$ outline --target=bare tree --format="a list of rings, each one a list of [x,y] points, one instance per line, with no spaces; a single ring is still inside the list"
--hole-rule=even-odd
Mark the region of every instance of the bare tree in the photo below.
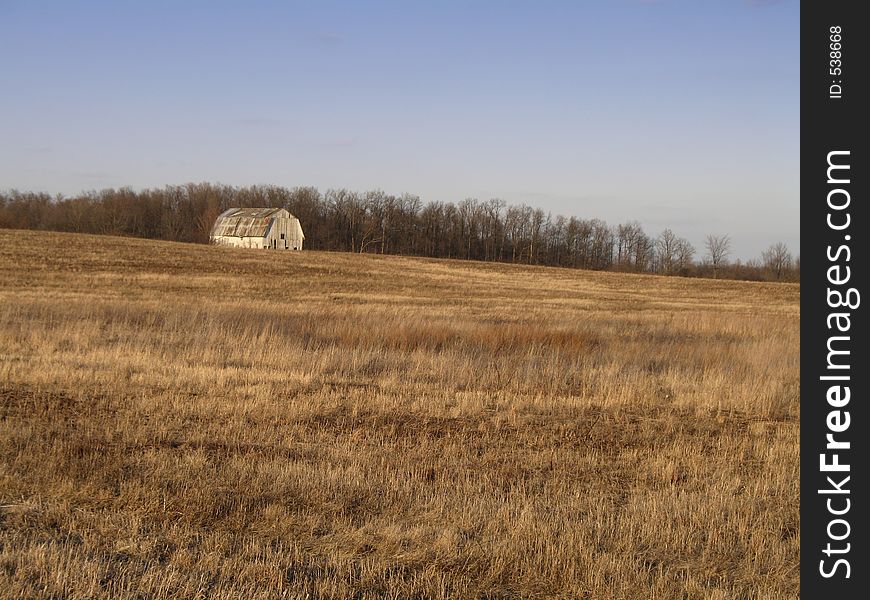
[[[528,233],[530,225],[532,208],[524,205],[508,207],[505,217],[505,227],[507,232],[507,236],[511,247],[511,261],[516,262],[522,260],[524,253],[530,242]]]
[[[652,244],[650,240],[644,232],[640,223],[635,221],[618,225],[614,232],[616,251],[615,268],[619,270],[642,271],[647,268]]]
[[[675,267],[675,271],[681,275],[688,275],[692,264],[692,258],[696,252],[695,249],[689,241],[684,238],[678,238],[676,246]]]
[[[762,260],[765,267],[771,271],[777,280],[780,280],[788,269],[792,266],[793,261],[792,256],[787,247],[784,243],[779,242],[772,245],[762,253]]]
[[[705,245],[710,263],[713,268],[714,278],[718,278],[718,272],[719,268],[725,265],[728,256],[730,252],[730,237],[727,235],[718,235],[710,234],[706,236]]]
[[[529,263],[538,263],[539,246],[541,239],[541,235],[544,230],[549,218],[541,209],[534,209],[531,215],[530,228]]]
[[[660,271],[670,275],[674,270],[676,264],[678,249],[678,238],[674,232],[668,228],[663,231],[656,240],[656,248],[658,255]]]
[[[333,226],[342,245],[340,249],[358,253],[360,245],[361,231],[366,211],[364,199],[357,193],[346,189],[330,190],[325,193],[325,199],[329,208],[329,215],[333,222]]]
[[[502,212],[506,206],[506,202],[500,199],[493,198],[481,204],[484,216],[483,229],[484,227],[484,260],[501,260],[504,241],[504,228],[502,225]]]
[[[392,224],[389,215],[389,205],[392,199],[380,190],[374,190],[366,193],[363,198],[364,211],[359,248],[360,253],[366,252],[371,245],[376,248],[379,243],[381,247],[381,253],[385,252],[386,240]]]

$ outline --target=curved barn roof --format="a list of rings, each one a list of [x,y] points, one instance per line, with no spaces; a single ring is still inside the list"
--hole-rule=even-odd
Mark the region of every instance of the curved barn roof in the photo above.
[[[296,218],[283,208],[232,208],[219,215],[212,231],[212,236],[253,237],[266,237],[275,217]]]

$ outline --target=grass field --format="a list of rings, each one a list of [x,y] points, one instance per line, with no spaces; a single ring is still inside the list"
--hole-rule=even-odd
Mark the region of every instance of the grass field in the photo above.
[[[0,598],[448,598],[796,598],[799,594],[799,286],[627,275],[484,263],[310,252],[295,253],[232,249],[120,238],[0,230]]]

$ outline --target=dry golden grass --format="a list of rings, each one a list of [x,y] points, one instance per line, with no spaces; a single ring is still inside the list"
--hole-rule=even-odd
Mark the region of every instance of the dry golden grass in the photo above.
[[[0,596],[11,598],[516,598],[796,598],[799,593],[799,286],[583,272],[562,269],[343,254],[254,251],[116,238],[0,230]]]

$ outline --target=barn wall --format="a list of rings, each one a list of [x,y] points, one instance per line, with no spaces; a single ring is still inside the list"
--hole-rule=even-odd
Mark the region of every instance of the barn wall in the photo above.
[[[265,244],[267,248],[286,249],[292,250],[294,249],[301,250],[303,240],[302,231],[297,218],[275,217],[272,224],[265,238]]]
[[[214,243],[220,245],[225,246],[249,248],[262,248],[264,244],[263,238],[251,237],[223,236],[215,236],[213,239]]]
[[[304,235],[299,220],[296,218],[290,218],[288,221],[288,238],[290,241],[288,245],[290,249],[295,248],[301,251],[303,247]]]

